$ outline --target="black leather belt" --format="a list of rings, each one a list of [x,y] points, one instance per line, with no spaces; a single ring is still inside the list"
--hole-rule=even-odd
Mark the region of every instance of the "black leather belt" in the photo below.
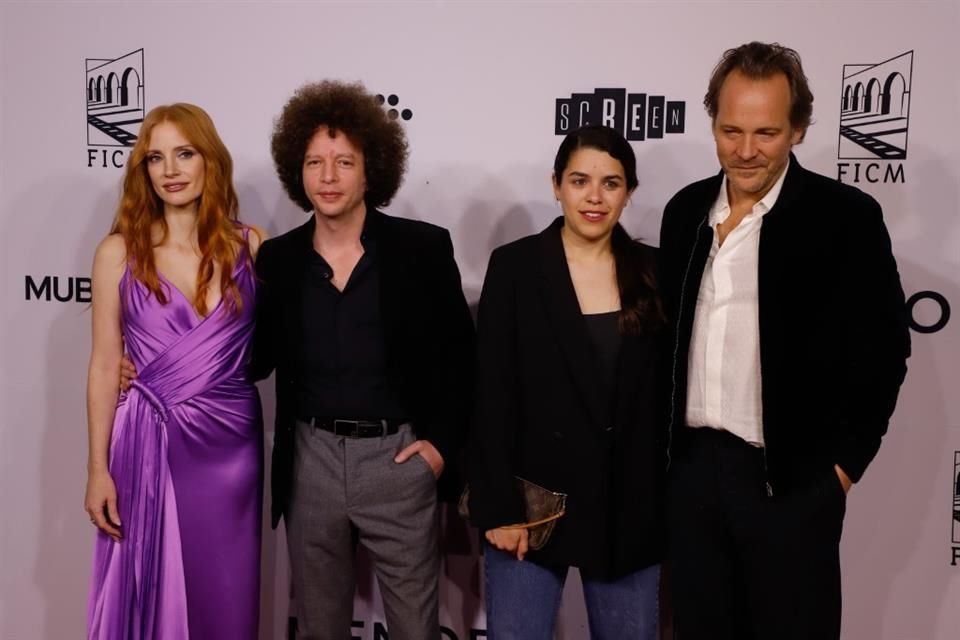
[[[300,417],[299,420],[308,425],[333,433],[334,435],[355,438],[373,438],[396,434],[403,422],[395,420],[369,420],[339,419],[314,416],[309,417]]]

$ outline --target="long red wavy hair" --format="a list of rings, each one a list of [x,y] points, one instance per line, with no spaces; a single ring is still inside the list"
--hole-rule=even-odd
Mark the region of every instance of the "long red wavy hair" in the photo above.
[[[206,296],[216,268],[220,268],[220,287],[226,306],[238,312],[242,305],[239,289],[231,274],[244,242],[238,233],[238,200],[232,181],[232,158],[219,136],[209,115],[201,108],[187,102],[155,107],[145,117],[127,163],[121,198],[111,232],[120,234],[125,241],[128,261],[134,274],[163,305],[168,302],[156,269],[154,254],[154,225],[159,225],[162,231],[158,245],[165,241],[169,232],[163,213],[163,202],[154,190],[147,169],[146,160],[152,129],[163,122],[173,123],[204,160],[205,168],[203,189],[198,203],[197,234],[201,260],[197,276],[197,286],[193,306],[202,317],[208,315]]]

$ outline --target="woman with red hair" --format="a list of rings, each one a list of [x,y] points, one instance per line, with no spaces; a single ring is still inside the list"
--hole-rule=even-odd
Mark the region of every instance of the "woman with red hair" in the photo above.
[[[93,339],[87,389],[89,452],[85,508],[98,531],[88,612],[88,637],[103,640],[198,639],[254,639],[258,631],[260,534],[262,495],[262,416],[258,393],[248,373],[255,297],[253,258],[263,234],[237,221],[238,202],[232,183],[232,161],[209,116],[195,105],[182,103],[154,108],[147,114],[127,165],[122,196],[112,231],[97,247],[93,268]],[[139,373],[128,391],[118,397],[117,378],[124,347]]]

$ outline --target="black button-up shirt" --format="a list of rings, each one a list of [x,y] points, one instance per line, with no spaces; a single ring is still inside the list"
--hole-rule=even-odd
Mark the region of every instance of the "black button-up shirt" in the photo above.
[[[312,251],[303,285],[301,375],[298,384],[298,412],[301,417],[317,416],[350,419],[405,419],[406,415],[387,379],[380,299],[380,281],[375,238],[371,237],[370,230],[365,228],[361,241],[365,250],[341,292],[332,283],[333,269],[316,251]]]

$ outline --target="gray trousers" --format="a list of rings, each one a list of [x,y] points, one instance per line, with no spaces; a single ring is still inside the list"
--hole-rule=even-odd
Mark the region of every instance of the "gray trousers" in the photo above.
[[[418,454],[399,465],[393,461],[394,456],[415,439],[410,425],[403,425],[397,434],[380,438],[347,439],[298,421],[295,436],[294,476],[286,524],[299,640],[350,640],[355,589],[353,531],[371,557],[381,594],[391,640],[433,640],[439,638],[438,583],[439,576],[438,517],[435,479],[428,463]]]

